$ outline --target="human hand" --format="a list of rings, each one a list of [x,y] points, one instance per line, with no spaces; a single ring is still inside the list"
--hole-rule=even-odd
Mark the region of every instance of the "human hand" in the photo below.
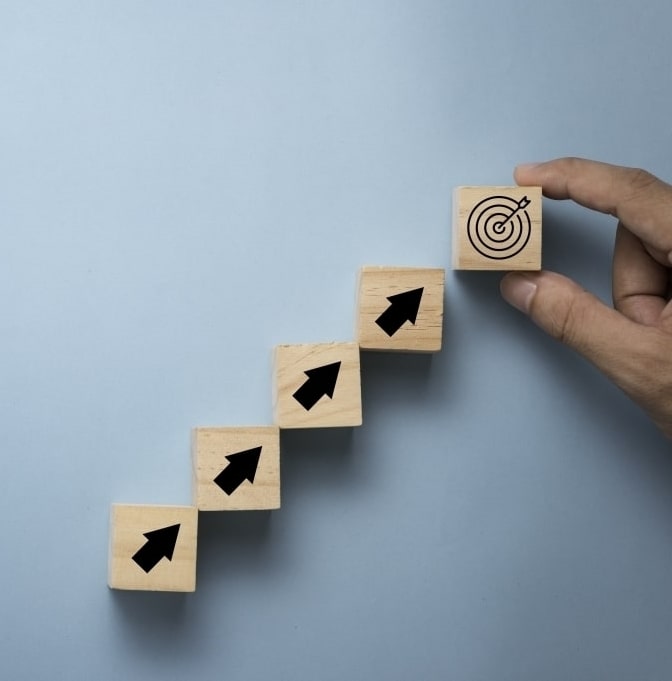
[[[547,271],[506,274],[501,283],[501,292],[506,301],[526,314],[546,332],[586,357],[647,412],[655,423],[668,437],[672,438],[672,304],[670,300],[670,274],[672,267],[672,186],[645,171],[574,158],[563,158],[539,164],[519,166],[513,174],[518,185],[541,186],[545,196],[554,199],[570,199],[583,206],[618,218],[613,260],[612,279],[613,309],[571,280],[559,274]]]

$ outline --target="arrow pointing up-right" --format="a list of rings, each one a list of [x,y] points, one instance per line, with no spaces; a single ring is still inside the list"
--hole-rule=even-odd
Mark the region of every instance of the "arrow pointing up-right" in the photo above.
[[[255,478],[261,453],[263,447],[259,446],[254,448],[243,451],[226,456],[230,464],[214,478],[214,483],[224,492],[229,496],[235,492],[242,483],[247,479],[253,485]]]
[[[305,382],[292,396],[309,412],[323,396],[327,396],[331,399],[334,393],[341,365],[340,361],[308,370],[304,372],[308,378]]]
[[[422,297],[424,291],[424,287],[391,296],[386,299],[390,302],[390,306],[377,318],[376,323],[388,336],[392,337],[407,321],[415,325]]]
[[[159,563],[162,558],[167,558],[170,562],[172,559],[180,527],[180,524],[176,524],[148,532],[143,535],[147,540],[145,544],[132,556],[133,561],[143,570],[148,573]]]

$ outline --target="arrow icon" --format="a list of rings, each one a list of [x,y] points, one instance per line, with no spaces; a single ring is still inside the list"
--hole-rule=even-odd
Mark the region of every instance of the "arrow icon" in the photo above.
[[[308,376],[308,379],[292,396],[309,412],[321,398],[326,395],[331,399],[333,396],[340,369],[341,361],[333,363],[303,372]]]
[[[503,221],[497,222],[494,226],[495,233],[499,234],[503,233],[506,224],[513,219],[513,218],[519,211],[523,210],[529,206],[531,202],[527,196],[523,196],[517,203],[516,207],[513,210]]]
[[[180,523],[148,532],[143,535],[148,541],[134,554],[132,558],[140,568],[149,573],[160,561],[164,557],[171,561],[175,547],[180,527]]]
[[[391,337],[408,321],[415,325],[418,312],[424,289],[423,287],[387,297],[391,305],[377,318],[376,323],[387,335]]]
[[[262,450],[262,446],[254,448],[226,456],[226,458],[230,463],[223,471],[218,474],[214,481],[229,497],[246,479],[253,484]]]

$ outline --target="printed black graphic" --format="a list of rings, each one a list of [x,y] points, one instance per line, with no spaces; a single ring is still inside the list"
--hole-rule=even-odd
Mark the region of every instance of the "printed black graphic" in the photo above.
[[[254,448],[226,456],[229,464],[222,472],[218,474],[214,481],[226,494],[230,496],[246,480],[253,484],[256,473],[262,449],[262,446]]]
[[[375,322],[388,336],[392,337],[403,325],[407,321],[414,325],[417,317],[424,289],[423,287],[387,297],[391,305],[380,316]]]
[[[160,561],[164,557],[171,561],[175,547],[180,527],[180,523],[174,525],[148,532],[143,534],[147,541],[135,554],[132,558],[140,568],[149,573]]]
[[[333,363],[303,372],[308,376],[308,379],[292,396],[309,412],[321,398],[326,395],[331,399],[333,396],[340,369],[341,361]]]
[[[526,208],[530,205],[531,201],[525,195],[519,202],[510,197],[497,195],[488,197],[480,201],[472,210],[468,218],[467,229],[468,237],[473,247],[482,255],[487,258],[497,260],[505,260],[515,256],[523,250],[529,241],[532,229],[531,220]]]

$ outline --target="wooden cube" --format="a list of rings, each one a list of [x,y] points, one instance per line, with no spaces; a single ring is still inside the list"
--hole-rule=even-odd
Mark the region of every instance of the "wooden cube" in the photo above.
[[[281,428],[305,428],[359,426],[362,422],[360,363],[359,347],[357,343],[327,343],[323,344],[283,345],[276,347],[274,362],[274,411],[275,423]]]
[[[199,511],[247,510],[274,509],[280,508],[280,459],[279,428],[275,426],[261,427],[238,427],[194,428],[192,434],[193,489],[194,502]]]
[[[441,350],[444,298],[445,269],[387,267],[365,267],[360,270],[358,304],[358,327],[357,334],[360,347],[366,350],[381,350],[419,352],[435,352]]]
[[[542,224],[542,193],[540,187],[521,187],[479,186],[473,187],[458,187],[454,190],[453,205],[453,270],[541,270]]]
[[[197,510],[194,506],[166,506],[112,504],[111,513],[108,585],[115,589],[156,591],[195,592],[196,580]]]

